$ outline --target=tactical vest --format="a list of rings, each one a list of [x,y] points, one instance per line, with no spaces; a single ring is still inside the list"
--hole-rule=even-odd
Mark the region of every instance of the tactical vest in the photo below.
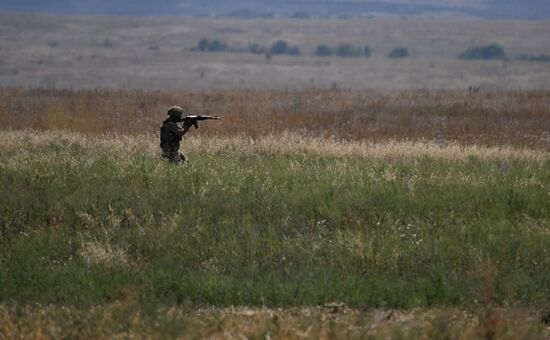
[[[162,149],[178,150],[180,146],[180,142],[182,139],[182,137],[172,132],[166,127],[167,123],[174,122],[174,121],[170,119],[166,119],[163,124],[160,128],[160,145]]]

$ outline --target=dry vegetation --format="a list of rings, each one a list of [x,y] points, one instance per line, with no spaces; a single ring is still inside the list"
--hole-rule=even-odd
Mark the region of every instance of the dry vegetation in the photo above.
[[[550,93],[543,91],[501,92],[344,90],[147,92],[139,90],[81,90],[1,88],[0,97],[0,186],[11,194],[0,197],[0,338],[293,338],[386,338],[541,339],[550,337],[548,302],[549,229],[548,208],[550,145]],[[168,105],[181,104],[191,113],[223,115],[222,122],[206,122],[184,139],[184,147],[192,162],[179,168],[160,160],[157,132]]]
[[[392,140],[397,141],[429,141],[443,145],[453,142],[462,145],[510,146],[550,150],[550,94],[544,91],[496,92],[472,94],[462,91],[408,91],[306,90],[297,92],[249,91],[244,90],[187,92],[147,92],[135,90],[74,90],[0,88],[0,125],[10,129],[61,129],[85,133],[156,134],[168,106],[178,103],[194,114],[217,114],[224,118],[219,122],[207,122],[201,126],[200,136],[245,136],[254,138],[268,134],[277,135],[286,132],[313,137],[309,143],[315,143],[314,137],[320,137],[371,142]],[[298,141],[287,139],[289,149]]]
[[[376,160],[399,161],[426,158],[444,160],[462,161],[472,158],[486,161],[495,160],[523,160],[542,161],[550,159],[550,153],[540,150],[502,146],[487,147],[476,145],[465,146],[452,142],[421,141],[417,142],[389,140],[377,142],[361,141],[348,141],[327,137],[306,136],[295,133],[284,132],[280,134],[270,134],[253,138],[244,135],[232,136],[204,136],[199,135],[187,138],[184,143],[185,152],[217,154],[222,153],[239,154],[303,155],[342,158],[350,157]],[[138,150],[154,157],[159,155],[158,137],[150,135],[116,135],[110,134],[88,135],[63,131],[49,131],[37,133],[36,131],[0,131],[0,139],[4,148],[13,150],[24,144],[30,147],[52,144],[61,140],[84,149],[92,149],[117,152],[134,152]],[[99,250],[101,254],[109,251]]]
[[[486,21],[470,19],[419,19],[377,18],[295,20],[291,19],[247,20],[212,18],[140,18],[78,17],[0,13],[0,86],[56,86],[66,88],[126,87],[148,89],[208,89],[212,88],[295,89],[318,87],[408,89],[412,88],[453,89],[480,86],[484,89],[550,89],[548,63],[517,61],[522,54],[537,55],[550,52],[550,26],[548,22],[510,21]],[[299,57],[277,56],[267,61],[263,54],[233,53],[202,53],[190,51],[202,37],[222,40],[232,48],[246,50],[249,42],[267,46],[280,38],[299,46],[303,54]],[[318,58],[311,56],[319,43],[335,46],[341,43],[350,43],[360,46],[369,45],[372,51],[371,58]],[[510,61],[466,61],[458,59],[458,55],[471,45],[484,45],[499,42],[505,49]],[[396,46],[408,47],[411,57],[397,62],[385,57]]]
[[[0,338],[240,338],[446,338],[525,339],[549,338],[548,209],[550,146],[550,101],[548,64],[516,61],[463,61],[455,58],[469,44],[502,43],[511,57],[549,52],[550,27],[546,22],[405,20],[384,18],[341,20],[235,20],[231,19],[67,17],[0,13],[0,86],[0,132],[0,187],[11,195],[0,195]],[[183,146],[193,162],[181,168],[160,161],[157,134],[168,106],[181,105],[191,114],[218,114],[223,121],[205,123],[185,137]],[[273,58],[239,53],[208,54],[189,51],[201,37],[220,39],[237,48],[284,39],[301,47],[306,56]],[[320,43],[335,45],[341,42],[370,45],[374,52],[372,58],[315,58],[308,54]],[[383,55],[397,45],[409,46],[412,56],[408,60],[390,61]],[[464,91],[470,85],[483,86],[480,93]],[[424,90],[411,88],[444,88],[456,90]],[[13,86],[42,85],[34,89]]]
[[[462,310],[448,309],[413,310],[407,311],[382,309],[366,311],[351,309],[342,304],[328,304],[322,307],[280,309],[258,308],[203,308],[195,311],[189,308],[171,307],[155,310],[151,315],[137,312],[131,305],[112,304],[108,306],[95,307],[87,311],[49,306],[15,308],[0,305],[0,333],[7,338],[31,338],[36,339],[59,338],[129,338],[136,339],[173,337],[191,339],[201,338],[216,339],[247,339],[251,338],[282,339],[305,339],[361,338],[382,339],[394,338],[447,339],[539,339],[550,336],[550,331],[539,324],[535,315],[523,310],[490,309],[467,312]]]

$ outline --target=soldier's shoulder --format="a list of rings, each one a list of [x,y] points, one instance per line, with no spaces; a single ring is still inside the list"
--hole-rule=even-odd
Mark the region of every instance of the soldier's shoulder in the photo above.
[[[169,128],[176,128],[180,127],[173,121],[170,121],[168,120],[163,122],[163,126],[165,126]]]
[[[172,121],[168,121],[164,123],[163,127],[169,130],[170,131],[174,132],[182,130],[181,129],[181,127],[176,123]]]

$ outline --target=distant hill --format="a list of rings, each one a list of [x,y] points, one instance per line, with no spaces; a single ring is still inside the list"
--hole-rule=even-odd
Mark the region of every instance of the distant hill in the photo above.
[[[0,11],[24,11],[73,14],[138,16],[151,15],[219,16],[239,16],[245,18],[279,16],[313,17],[328,16],[357,16],[380,15],[413,16],[422,15],[473,16],[491,19],[550,19],[550,1],[546,0],[391,0],[372,1],[368,0],[196,0],[160,0],[155,2],[150,0],[85,0],[81,1],[67,0],[1,0]]]

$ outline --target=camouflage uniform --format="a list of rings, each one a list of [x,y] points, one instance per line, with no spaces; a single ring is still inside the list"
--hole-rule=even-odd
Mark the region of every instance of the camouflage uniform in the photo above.
[[[182,135],[186,132],[186,129],[181,127],[177,123],[181,121],[181,115],[184,111],[178,107],[173,107],[169,109],[168,113],[170,117],[164,121],[160,129],[160,146],[162,150],[162,157],[169,160],[169,161],[177,164],[182,163],[187,161],[187,157],[179,151],[180,147],[180,143],[182,139]]]

